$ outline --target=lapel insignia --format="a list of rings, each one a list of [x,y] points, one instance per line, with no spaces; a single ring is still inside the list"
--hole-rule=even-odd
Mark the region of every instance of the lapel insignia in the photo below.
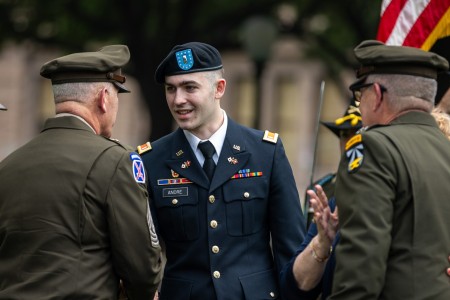
[[[175,178],[179,177],[179,174],[173,170],[171,170],[171,174],[173,178]]]
[[[277,142],[278,137],[278,133],[274,133],[267,130],[266,129],[264,135],[263,140],[269,142],[276,144]]]
[[[238,162],[238,160],[237,159],[233,157],[229,157],[228,160],[229,163],[233,164],[237,164]]]
[[[137,146],[138,153],[141,154],[146,152],[152,150],[152,146],[151,146],[150,142],[145,142],[147,143]]]
[[[176,156],[178,157],[182,155],[184,152],[182,150],[178,150],[180,151],[176,152]]]
[[[238,145],[233,145],[233,149],[234,149],[238,151],[240,151],[240,146]]]
[[[176,179],[158,179],[157,182],[158,185],[169,185],[184,184],[188,184],[193,182],[186,178],[178,178]]]
[[[362,142],[362,136],[361,134],[357,134],[348,141],[345,148],[346,152],[346,156],[348,160],[348,167],[347,169],[348,173],[353,173],[357,171],[362,165],[364,158],[363,152],[364,148]]]
[[[181,168],[184,168],[182,169],[188,168],[191,164],[191,163],[189,160],[187,161],[183,163],[182,162]]]
[[[241,169],[243,170],[239,170],[238,173],[237,173],[230,178],[233,179],[244,178],[251,177],[259,177],[263,175],[263,172],[251,172],[250,169]]]

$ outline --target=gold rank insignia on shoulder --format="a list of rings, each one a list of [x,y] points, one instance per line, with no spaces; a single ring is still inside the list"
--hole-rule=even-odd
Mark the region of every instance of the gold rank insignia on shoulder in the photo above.
[[[348,141],[345,148],[346,152],[346,156],[348,160],[348,167],[347,169],[348,173],[353,173],[357,171],[362,165],[364,158],[364,147],[362,141],[362,136],[361,134],[357,134]]]
[[[138,153],[141,154],[146,152],[152,150],[152,146],[151,146],[150,142],[145,142],[147,143],[138,146],[137,149]]]
[[[263,140],[269,142],[276,144],[278,139],[278,133],[274,133],[267,130],[266,129],[263,138]]]

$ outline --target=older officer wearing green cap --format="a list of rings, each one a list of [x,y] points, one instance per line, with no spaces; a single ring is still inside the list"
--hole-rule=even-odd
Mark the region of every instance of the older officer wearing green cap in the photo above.
[[[364,41],[354,49],[354,53],[361,66],[357,71],[358,81],[349,87],[360,104],[363,124],[366,130],[349,140],[339,167],[335,193],[339,214],[341,240],[336,250],[337,262],[331,299],[428,299],[439,300],[450,299],[449,281],[444,271],[450,246],[450,201],[446,200],[450,192],[450,143],[440,130],[430,112],[433,107],[436,90],[436,79],[438,72],[448,70],[448,62],[438,55],[415,48],[400,46],[388,46],[376,41]]]
[[[247,128],[232,121],[219,105],[226,88],[221,57],[217,49],[205,43],[192,42],[175,46],[161,63],[156,71],[155,77],[157,82],[164,84],[167,104],[180,128],[152,144],[152,151],[148,143],[139,147],[141,151],[146,151],[142,158],[149,174],[149,192],[158,232],[165,244],[167,258],[160,296],[161,300],[234,299],[281,299],[278,279],[281,268],[292,256],[303,240],[305,225],[293,174],[281,141],[276,133]]]
[[[41,66],[41,75],[52,80],[56,116],[47,120],[41,133],[31,141],[0,162],[0,299],[117,299],[119,290],[119,279],[123,282],[129,299],[152,299],[160,280],[160,247],[149,210],[146,186],[146,175],[141,158],[128,147],[110,138],[118,108],[118,93],[128,92],[121,69],[130,59],[128,47],[123,45],[110,45],[97,51],[72,54],[55,59]]]

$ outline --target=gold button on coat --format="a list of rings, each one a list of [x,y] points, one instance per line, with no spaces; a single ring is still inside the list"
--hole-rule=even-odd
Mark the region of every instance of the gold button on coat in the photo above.
[[[173,205],[175,205],[179,202],[178,201],[177,199],[173,199],[172,202]]]
[[[216,220],[212,220],[210,223],[210,225],[212,228],[216,228],[218,226],[218,222]]]
[[[212,247],[212,252],[216,254],[220,251],[219,247],[215,245]]]
[[[215,201],[215,199],[214,195],[210,195],[209,197],[209,201],[210,203],[214,203]]]
[[[250,193],[246,192],[244,194],[244,198],[249,198],[250,197]]]
[[[214,271],[213,274],[214,278],[219,279],[221,275],[219,271]]]

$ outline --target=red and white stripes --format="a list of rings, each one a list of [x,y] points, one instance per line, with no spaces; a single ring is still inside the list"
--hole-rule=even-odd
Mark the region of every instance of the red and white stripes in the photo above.
[[[389,45],[401,45],[415,47],[428,51],[439,38],[450,36],[450,0],[382,0],[381,17],[377,36],[377,40],[381,41]]]

